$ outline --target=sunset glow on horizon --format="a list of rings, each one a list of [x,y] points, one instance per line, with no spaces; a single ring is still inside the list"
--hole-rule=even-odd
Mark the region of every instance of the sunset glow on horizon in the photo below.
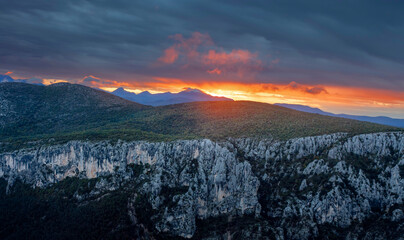
[[[49,9],[42,5],[35,5],[25,8],[12,4],[3,4],[3,20],[0,30],[7,33],[7,38],[0,38],[2,48],[0,72],[29,83],[41,83],[47,85],[60,82],[76,83],[109,91],[121,87],[136,93],[147,91],[151,93],[171,92],[176,93],[187,87],[196,88],[214,96],[223,96],[237,100],[308,105],[330,112],[372,116],[386,116],[404,119],[404,29],[404,16],[397,5],[401,4],[346,2],[346,7],[341,7],[340,1],[324,5],[319,1],[307,2],[259,1],[255,3],[239,2],[214,2],[204,1],[197,4],[186,1],[167,2],[158,0],[151,2],[127,2],[123,0],[123,4],[105,4],[85,2],[61,3]]]
[[[404,118],[404,92],[382,89],[329,85],[305,85],[292,81],[287,84],[255,83],[251,83],[203,80],[199,80],[196,82],[183,80],[176,78],[152,77],[150,81],[119,81],[104,79],[92,75],[88,75],[81,79],[72,80],[58,79],[42,79],[42,84],[47,85],[62,82],[78,83],[111,92],[122,86],[127,91],[138,94],[144,91],[147,91],[153,94],[166,92],[177,93],[182,91],[186,88],[193,88],[198,89],[212,96],[226,97],[235,100],[254,101],[268,103],[272,104],[277,103],[281,103],[305,105],[334,113],[341,113],[357,115],[380,116],[389,116],[395,118]],[[8,75],[18,78],[16,74],[12,72],[7,72]],[[222,64],[225,64],[225,60],[220,60]],[[221,71],[216,68],[216,71]]]
[[[195,88],[213,96],[226,97],[235,100],[241,100],[262,102],[272,104],[277,103],[281,103],[305,105],[322,109],[322,110],[337,113],[377,116],[385,115],[397,118],[404,118],[404,96],[402,92],[396,91],[375,89],[357,88],[351,88],[339,86],[307,86],[293,83],[286,85],[262,84],[225,83],[221,82],[207,82],[199,84],[187,83],[178,79],[165,82],[159,82],[149,83],[142,85],[129,85],[123,86],[125,90],[138,94],[146,90],[152,94],[168,92],[176,93],[188,88]],[[114,87],[100,87],[102,90],[112,92],[122,85]],[[317,92],[312,89],[322,89]]]

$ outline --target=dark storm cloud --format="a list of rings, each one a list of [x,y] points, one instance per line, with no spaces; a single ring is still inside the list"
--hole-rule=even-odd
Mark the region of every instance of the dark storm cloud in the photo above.
[[[164,55],[164,51],[176,42],[168,37],[180,33],[186,40],[196,32],[210,36],[215,45],[215,51],[229,54],[234,50],[246,50],[257,55],[263,66],[251,77],[241,76],[230,80],[245,82],[317,84],[349,85],[404,90],[404,13],[404,3],[397,1],[244,1],[215,1],[211,0],[195,1],[180,0],[176,1],[137,1],[129,0],[107,1],[43,1],[21,0],[17,1],[0,1],[0,70],[13,71],[21,75],[54,78],[81,79],[87,75],[120,81],[147,81],[154,76],[187,79],[195,81],[208,80],[228,80],[224,74],[218,77],[220,69],[206,69],[195,64],[180,68],[176,65],[161,66],[154,64]],[[312,89],[312,94],[318,93],[322,89]]]

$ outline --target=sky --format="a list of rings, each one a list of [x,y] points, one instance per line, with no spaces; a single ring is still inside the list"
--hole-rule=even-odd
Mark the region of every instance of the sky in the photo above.
[[[404,118],[404,13],[404,1],[368,1],[354,0],[315,1],[263,0],[248,1],[242,0],[178,0],[174,1],[160,0],[139,1],[135,0],[96,1],[74,0],[54,1],[36,0],[20,0],[16,1],[0,1],[0,74],[6,74],[16,78],[31,78],[40,79],[47,84],[60,81],[78,83],[111,91],[118,87],[137,92],[147,90],[151,92],[177,92],[187,87],[198,88],[212,95],[229,97],[238,100],[248,100],[272,103],[287,103],[307,105],[336,113]]]

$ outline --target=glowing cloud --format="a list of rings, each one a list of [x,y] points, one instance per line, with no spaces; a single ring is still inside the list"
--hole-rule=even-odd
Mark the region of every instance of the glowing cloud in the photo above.
[[[255,61],[261,62],[258,60],[256,60],[258,54],[253,54],[251,53],[247,50],[233,50],[229,53],[223,52],[217,52],[214,50],[209,50],[207,54],[203,56],[203,62],[208,65],[218,65],[235,64],[242,63],[244,64]]]
[[[208,70],[206,71],[210,74],[215,74],[220,75],[222,71],[220,69],[216,68],[212,70]]]
[[[317,94],[324,93],[328,93],[326,89],[322,87],[316,86],[307,86],[300,84],[297,83],[293,81],[294,82],[289,83],[288,87],[295,90],[299,90],[307,93],[315,95]]]
[[[201,46],[209,46],[214,44],[208,34],[203,34],[198,32],[194,32],[190,38],[186,39],[180,34],[170,36],[168,37],[176,42],[171,46],[164,50],[164,54],[158,59],[158,63],[159,62],[167,64],[172,64],[178,60],[179,55],[183,55],[189,59],[195,59],[199,57],[200,54],[197,49]]]
[[[198,32],[194,32],[190,38],[186,39],[180,34],[179,34],[174,35],[169,37],[173,39],[177,42],[171,47],[174,47],[179,50],[189,58],[191,59],[196,58],[199,56],[199,52],[197,51],[200,46],[213,46],[214,44],[211,38],[208,34],[203,34]]]
[[[262,70],[262,62],[259,58],[257,53],[253,53],[247,50],[241,49],[233,49],[229,52],[224,51],[223,49],[215,45],[211,38],[208,34],[203,34],[195,31],[190,38],[184,38],[180,33],[169,37],[175,41],[173,45],[164,50],[163,55],[158,60],[158,62],[166,64],[172,64],[176,63],[183,64],[183,69],[192,66],[197,66],[193,69],[202,69],[203,72],[210,74],[230,74],[235,73],[239,76],[245,75],[246,73],[259,71]]]
[[[98,88],[108,88],[118,86],[128,86],[128,84],[126,83],[121,83],[116,81],[104,79],[99,78],[92,75],[90,75],[83,78],[83,79],[77,82],[77,83],[88,86]]]
[[[178,58],[179,53],[178,52],[175,47],[171,47],[165,50],[164,51],[164,55],[159,58],[158,61],[163,63],[170,64],[174,63]]]

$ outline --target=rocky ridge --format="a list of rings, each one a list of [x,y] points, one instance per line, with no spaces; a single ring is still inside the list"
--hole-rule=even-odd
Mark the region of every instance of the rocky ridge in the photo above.
[[[126,189],[130,193],[127,212],[134,226],[142,230],[138,237],[178,236],[188,238],[224,239],[228,237],[258,239],[263,238],[292,239],[329,238],[334,237],[352,239],[399,238],[404,231],[403,201],[404,197],[404,134],[399,132],[349,136],[343,133],[293,139],[286,141],[276,141],[272,139],[229,139],[223,142],[213,142],[209,140],[194,140],[154,143],[138,141],[113,143],[106,141],[94,142],[72,141],[62,145],[38,147],[0,154],[0,177],[7,180],[7,191],[11,192],[15,183],[20,181],[33,187],[47,188],[70,177],[85,179],[95,179],[96,183],[88,194],[75,193],[75,198],[79,201],[93,199],[118,189]],[[244,224],[235,230],[229,226],[201,233],[200,228],[217,219],[234,224],[240,222]],[[151,224],[147,225],[142,217],[143,210],[150,214]],[[395,231],[389,231],[385,226],[393,227]]]

